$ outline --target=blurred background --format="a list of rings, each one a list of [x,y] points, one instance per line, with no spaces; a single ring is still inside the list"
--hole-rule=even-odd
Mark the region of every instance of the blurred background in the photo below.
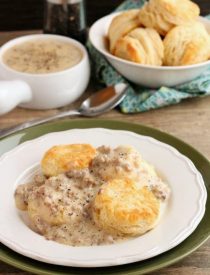
[[[8,31],[34,29],[42,29],[43,25],[44,0],[0,0],[0,31]],[[97,19],[109,13],[123,1],[120,0],[86,0],[86,7],[87,21],[88,27]],[[201,14],[206,15],[210,13],[210,0],[194,0],[194,2],[199,3],[201,10]]]

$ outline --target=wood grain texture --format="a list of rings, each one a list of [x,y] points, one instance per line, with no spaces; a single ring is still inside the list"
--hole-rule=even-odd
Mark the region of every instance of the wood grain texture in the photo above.
[[[143,113],[128,115],[123,114],[118,110],[114,110],[101,116],[101,118],[120,120],[129,122],[142,124],[154,127],[177,137],[192,145],[210,160],[210,97],[185,100],[177,105]],[[150,274],[155,275],[210,275],[210,240],[209,240],[192,254],[181,261],[175,264],[156,272]],[[94,85],[92,83],[80,100],[64,108],[45,111],[30,110],[18,108],[5,115],[0,117],[0,128],[4,128],[32,119],[48,116],[69,108],[73,108],[79,105],[82,100],[95,91]],[[0,262],[0,275],[29,275],[29,273],[19,270],[4,263]],[[31,33],[31,32],[20,32],[0,33],[0,45],[12,38],[26,34]]]
[[[43,25],[44,7],[44,0],[14,0],[10,1],[6,0],[0,0],[0,31],[13,30],[39,29],[42,29]],[[101,17],[111,12],[115,8],[123,1],[119,0],[102,0],[98,1],[94,0],[86,0],[87,22],[89,26],[96,20]],[[197,0],[193,1],[200,5],[202,15],[210,14],[210,1],[206,0]]]

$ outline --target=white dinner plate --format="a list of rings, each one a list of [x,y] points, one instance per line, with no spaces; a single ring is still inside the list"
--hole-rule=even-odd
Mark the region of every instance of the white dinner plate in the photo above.
[[[150,258],[160,254],[176,246],[189,236],[196,228],[204,215],[207,196],[205,185],[201,175],[192,162],[192,161],[180,153],[174,148],[153,138],[136,134],[128,131],[112,130],[97,128],[90,129],[77,129],[47,134],[39,138],[23,143],[4,155],[0,159],[0,180],[1,184],[0,201],[0,241],[5,245],[17,252],[24,255],[37,260],[53,264],[69,266],[86,267],[90,267],[111,266],[135,262]],[[120,145],[129,145],[133,146],[141,153],[142,157],[154,165],[157,170],[169,184],[171,191],[171,196],[168,202],[168,206],[159,223],[154,229],[142,236],[121,243],[101,246],[81,247],[73,247],[46,240],[44,237],[32,231],[25,223],[20,212],[16,209],[14,199],[14,192],[18,184],[24,183],[36,170],[45,151],[54,145],[70,143],[89,143],[96,147],[102,145],[109,145],[113,147]]]

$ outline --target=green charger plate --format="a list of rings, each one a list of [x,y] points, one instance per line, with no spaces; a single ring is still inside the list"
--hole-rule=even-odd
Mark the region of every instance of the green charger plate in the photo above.
[[[210,234],[210,183],[210,164],[208,160],[192,147],[178,139],[172,136],[158,130],[141,125],[110,120],[90,119],[88,120],[84,119],[82,120],[68,120],[36,126],[16,133],[0,140],[0,155],[5,152],[12,149],[17,145],[25,141],[30,140],[50,132],[62,131],[64,130],[78,128],[93,128],[98,127],[112,129],[118,129],[131,131],[139,134],[153,137],[176,148],[183,154],[190,158],[201,173],[204,179],[208,194],[208,196],[205,215],[198,227],[186,240],[176,247],[156,257],[143,261],[130,264],[112,267],[98,268],[78,268],[66,267],[42,263],[23,256],[9,249],[0,243],[0,260],[23,270],[37,274],[61,275],[64,274],[72,275],[89,274],[94,275],[113,274],[117,274],[121,275],[125,274],[134,275],[145,274],[164,267],[176,262],[193,252],[209,238]]]

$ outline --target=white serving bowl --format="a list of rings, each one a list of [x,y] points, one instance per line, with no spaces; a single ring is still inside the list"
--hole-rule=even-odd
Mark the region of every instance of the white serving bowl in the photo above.
[[[92,44],[109,62],[120,74],[130,81],[136,84],[152,88],[155,88],[163,86],[175,86],[192,80],[197,77],[203,72],[210,66],[210,60],[208,61],[197,64],[185,66],[156,66],[144,65],[136,63],[119,58],[115,56],[110,53],[107,46],[108,44],[106,39],[109,26],[112,20],[118,13],[113,13],[102,18],[97,21],[91,26],[89,34],[89,39]],[[200,16],[200,21],[204,24],[210,35],[210,21]]]
[[[33,109],[45,109],[58,108],[70,104],[82,95],[88,84],[90,76],[90,69],[88,53],[83,45],[76,40],[66,37],[57,35],[45,34],[35,34],[20,37],[9,41],[1,47],[0,52],[0,115],[8,112],[17,106]],[[77,64],[72,67],[56,72],[39,74],[35,74],[16,71],[4,63],[3,58],[4,53],[13,46],[30,41],[42,40],[46,41],[51,39],[71,44],[78,48],[82,52],[82,57],[78,64]]]

